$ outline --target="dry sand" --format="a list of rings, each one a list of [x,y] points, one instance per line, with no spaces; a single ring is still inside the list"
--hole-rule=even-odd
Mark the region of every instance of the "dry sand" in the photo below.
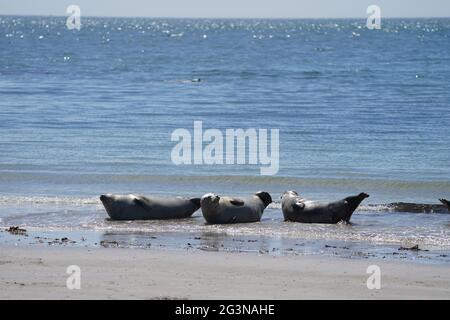
[[[425,265],[377,260],[358,260],[304,256],[274,256],[245,253],[205,252],[195,250],[183,251],[106,248],[36,247],[26,247],[0,246],[0,299],[7,299],[217,299],[411,299],[450,299],[450,268],[446,266]],[[70,265],[78,265],[81,269],[81,290],[69,290],[66,286],[66,268]],[[366,272],[367,267],[373,264],[380,266],[382,274],[381,290],[367,290],[366,281],[369,276]]]

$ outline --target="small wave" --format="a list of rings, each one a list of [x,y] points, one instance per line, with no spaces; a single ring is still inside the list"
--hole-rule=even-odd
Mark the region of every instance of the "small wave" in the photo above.
[[[303,71],[302,74],[303,75],[307,77],[312,77],[310,78],[316,77],[320,77],[322,74],[322,72],[315,70],[312,70],[308,71]]]
[[[281,209],[281,202],[273,202],[269,204],[267,208],[274,209]]]
[[[33,196],[29,197],[21,196],[0,196],[0,204],[43,204],[48,205],[46,204],[65,205],[85,205],[100,204],[100,201],[98,197],[77,198],[73,197],[55,197]]]
[[[56,182],[67,183],[68,180],[79,183],[91,184],[106,183],[193,183],[234,183],[244,185],[265,185],[269,186],[276,185],[295,186],[299,188],[328,187],[338,188],[349,187],[361,189],[381,189],[404,190],[408,191],[415,190],[437,190],[445,195],[448,190],[450,193],[450,181],[417,181],[352,178],[354,179],[299,177],[278,175],[274,176],[223,175],[198,174],[192,175],[159,175],[137,174],[133,175],[123,174],[108,174],[91,172],[80,174],[60,174],[53,172],[43,172],[25,171],[26,168],[5,166],[1,165],[2,174],[0,176],[0,182],[18,182],[33,180],[41,182]]]
[[[163,80],[163,82],[170,83],[184,83],[182,84],[189,83],[198,83],[203,82],[205,81],[200,78],[192,78],[188,79],[179,79],[167,80]]]

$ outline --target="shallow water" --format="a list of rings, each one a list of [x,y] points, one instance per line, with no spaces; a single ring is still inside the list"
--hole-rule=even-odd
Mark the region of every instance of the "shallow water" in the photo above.
[[[97,245],[102,241],[117,241],[121,247],[188,249],[193,248],[205,250],[250,251],[272,254],[325,254],[353,258],[372,258],[405,259],[429,263],[450,263],[450,216],[442,206],[433,206],[437,211],[428,213],[398,212],[394,205],[363,206],[353,215],[351,224],[305,224],[290,222],[284,222],[279,201],[268,206],[260,223],[221,225],[206,225],[199,209],[190,219],[155,221],[110,221],[100,201],[95,198],[45,198],[39,197],[19,200],[16,204],[4,203],[0,206],[1,217],[0,227],[21,226],[34,235],[41,237],[46,235],[51,238],[74,237],[92,239],[85,242],[78,241],[80,245]],[[411,247],[418,245],[421,251],[398,251],[400,247]],[[16,237],[5,242],[16,242]],[[31,240],[34,245],[38,242]]]

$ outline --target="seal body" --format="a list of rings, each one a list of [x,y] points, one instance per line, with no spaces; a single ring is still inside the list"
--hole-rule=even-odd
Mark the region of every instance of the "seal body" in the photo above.
[[[240,199],[240,198],[221,197],[212,193],[206,194],[201,198],[201,205],[202,213],[208,224],[219,224],[242,223],[256,222],[260,221],[264,210],[272,201],[271,196],[266,192],[259,192],[250,197]]]
[[[449,201],[445,199],[439,199],[442,204],[449,210],[450,210],[450,201]]]
[[[356,196],[351,196],[335,202],[323,203],[311,201],[305,199],[299,196],[297,192],[293,191],[286,191],[282,197],[282,210],[285,221],[290,221],[306,223],[315,223],[334,224],[342,221],[349,222],[353,213],[363,200],[369,196],[367,193],[361,193]]]
[[[198,198],[187,199],[175,197],[171,198],[153,197],[146,197],[138,195],[116,195],[108,194],[106,195],[101,195],[100,198],[110,218],[114,220],[135,220],[168,219],[176,219],[187,218],[200,208],[200,199]]]

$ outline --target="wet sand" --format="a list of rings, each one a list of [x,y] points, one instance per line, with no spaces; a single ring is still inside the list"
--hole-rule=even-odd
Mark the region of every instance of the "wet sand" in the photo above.
[[[358,260],[326,257],[302,256],[275,256],[253,253],[219,252],[118,248],[96,248],[51,246],[43,247],[0,245],[0,299],[227,299],[450,299],[450,274],[448,266],[415,264],[375,259]],[[66,270],[69,265],[78,265],[81,269],[81,290],[69,290],[66,286]],[[368,265],[377,264],[381,269],[381,290],[369,290],[365,284],[369,276],[366,272]]]

